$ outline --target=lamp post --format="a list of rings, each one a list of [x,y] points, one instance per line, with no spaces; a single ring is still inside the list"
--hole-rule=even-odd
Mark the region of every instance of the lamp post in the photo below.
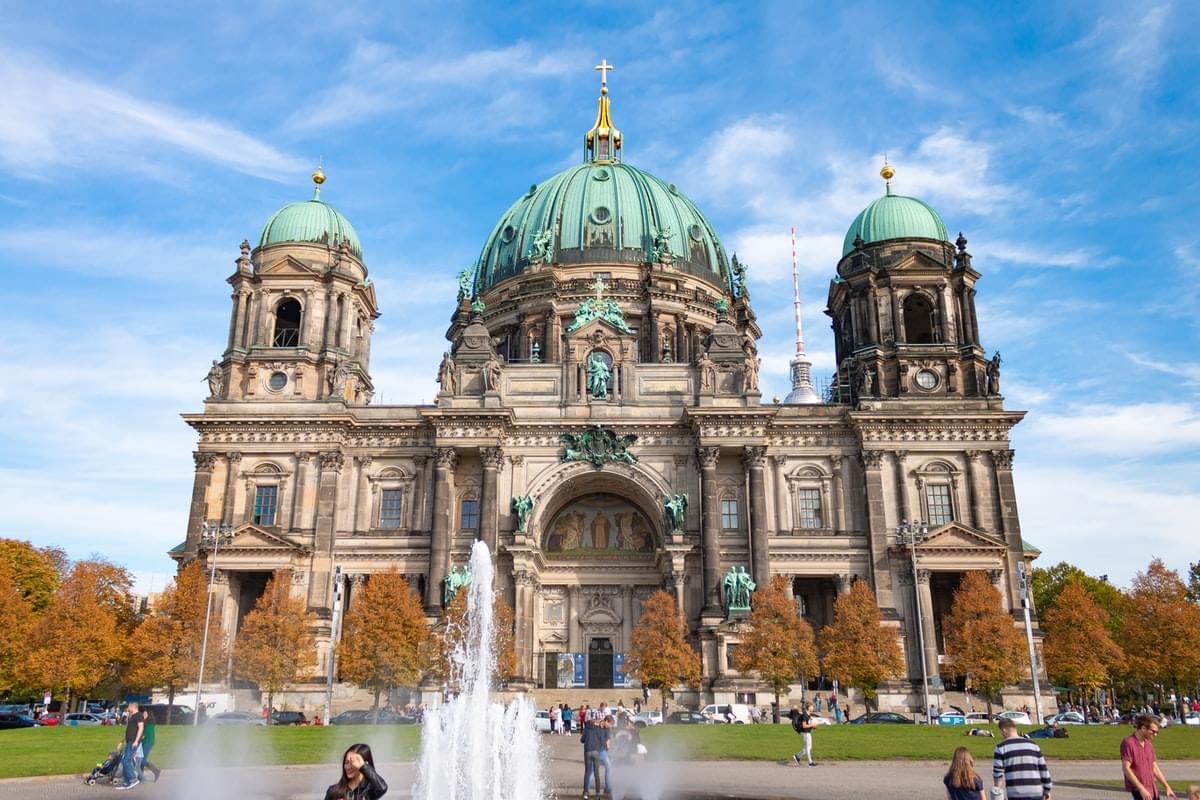
[[[212,548],[205,618],[196,695],[196,707],[193,716],[193,725],[198,725],[199,720],[202,695],[202,686],[206,659],[208,636],[211,615],[213,591],[216,572],[216,561],[219,545],[231,543],[233,536],[233,525],[229,523],[221,523],[214,521],[205,521],[201,527],[200,546]]]
[[[923,614],[921,609],[916,549],[916,545],[928,538],[928,522],[914,521],[901,521],[896,530],[896,541],[898,545],[905,546],[910,550],[914,591],[914,611],[917,623],[918,641],[922,679],[922,694],[924,710],[927,724],[932,724],[930,712],[928,689],[929,680],[923,629]]]
[[[1031,667],[1032,686],[1034,695],[1034,706],[1037,725],[1043,724],[1043,719],[1040,698],[1040,691],[1036,650],[1032,633],[1030,606],[1030,590],[1024,560],[1017,563],[1020,595],[1023,609],[1024,623]]]
[[[341,566],[336,566],[333,577],[333,605],[332,610],[330,647],[328,657],[328,669],[326,679],[326,686],[323,710],[323,724],[327,726],[331,724],[330,719],[336,655],[336,650],[341,620],[342,605],[343,575]]]

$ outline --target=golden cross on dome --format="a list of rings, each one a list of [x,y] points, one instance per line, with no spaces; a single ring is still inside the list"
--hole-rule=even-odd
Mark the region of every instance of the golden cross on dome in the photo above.
[[[609,64],[606,59],[602,59],[601,63],[593,68],[601,73],[602,82],[601,85],[602,90],[606,89],[607,72],[614,69],[613,65]]]
[[[597,300],[600,300],[603,292],[606,287],[604,280],[601,277],[597,276],[593,282],[588,288],[593,289]]]

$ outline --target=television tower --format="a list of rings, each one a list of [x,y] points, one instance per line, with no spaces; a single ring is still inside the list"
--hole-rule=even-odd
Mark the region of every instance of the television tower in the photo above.
[[[789,362],[792,381],[792,390],[784,400],[784,404],[817,404],[823,402],[813,387],[811,373],[812,361],[806,356],[803,335],[799,286],[798,267],[796,251],[795,229],[793,225],[791,229],[793,289],[794,293],[794,309],[796,332],[796,352]]]

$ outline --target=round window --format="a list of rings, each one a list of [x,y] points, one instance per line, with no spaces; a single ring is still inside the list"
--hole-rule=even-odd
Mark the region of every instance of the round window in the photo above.
[[[503,242],[507,243],[512,241],[516,232],[514,227],[510,225],[506,225],[503,229],[501,234]]]
[[[610,179],[611,175],[610,171],[606,167],[601,167],[593,171],[593,179],[600,181],[605,181]]]
[[[703,229],[697,224],[693,224],[688,228],[689,235],[692,239],[698,242],[702,241],[703,235]]]
[[[930,390],[934,388],[938,382],[938,378],[935,373],[927,369],[922,369],[916,373],[915,379],[916,383],[921,389]]]
[[[611,212],[607,207],[599,206],[593,210],[591,217],[592,221],[599,224],[606,224],[611,218]]]
[[[268,382],[270,389],[277,391],[281,390],[288,384],[288,377],[284,372],[276,371],[270,375]]]

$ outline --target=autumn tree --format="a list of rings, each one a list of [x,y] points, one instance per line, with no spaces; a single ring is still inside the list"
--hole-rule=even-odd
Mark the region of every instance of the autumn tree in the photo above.
[[[361,590],[355,594],[352,606],[345,619],[339,653],[341,677],[371,690],[374,696],[373,711],[378,709],[381,694],[395,687],[416,685],[423,671],[423,659],[429,634],[420,601],[411,590],[407,580],[394,567],[389,571],[371,576]]]
[[[762,680],[773,689],[775,713],[777,722],[780,695],[787,691],[792,681],[817,674],[818,667],[814,636],[811,626],[801,618],[795,601],[788,595],[786,578],[775,574],[767,585],[758,588],[754,594],[749,622],[750,630],[743,635],[734,653],[733,666],[741,672],[757,672]]]
[[[663,716],[666,716],[667,699],[679,683],[693,687],[700,685],[700,655],[686,642],[687,626],[681,615],[674,596],[660,589],[644,601],[642,613],[637,625],[632,632],[631,651],[626,655],[625,672],[636,677],[645,687],[657,684],[661,687]]]
[[[1125,595],[1104,576],[1096,577],[1065,561],[1046,568],[1033,568],[1031,586],[1035,610],[1040,618],[1053,608],[1067,585],[1077,583],[1109,617],[1108,630],[1114,638],[1118,632],[1118,624]]]
[[[273,697],[286,685],[300,678],[315,665],[313,631],[316,620],[315,615],[307,611],[305,599],[291,595],[291,572],[280,570],[273,575],[252,611],[247,614],[236,637],[234,648],[234,675],[254,683],[267,695],[267,708],[273,707]]]
[[[170,723],[175,698],[198,674],[208,599],[208,586],[200,560],[193,560],[179,571],[174,582],[166,587],[151,614],[145,618],[130,637],[125,682],[129,687],[141,689],[166,688],[168,707],[166,720]],[[214,607],[208,635],[209,639],[204,679],[212,681],[221,676],[226,650],[218,612]]]
[[[52,547],[38,548],[26,541],[0,538],[0,560],[9,566],[12,583],[34,612],[40,612],[48,605],[54,592],[69,570],[69,561],[64,550]]]
[[[904,667],[903,657],[895,631],[883,625],[881,613],[874,595],[867,583],[860,580],[854,582],[848,592],[837,597],[834,606],[834,621],[822,629],[820,639],[825,675],[845,686],[859,690],[866,700],[875,700],[878,684],[900,675]]]
[[[430,640],[431,659],[427,662],[432,673],[443,679],[450,679],[455,673],[453,661],[454,652],[463,646],[470,623],[468,597],[470,588],[465,586],[459,589],[449,605],[444,609],[439,630]],[[514,635],[514,611],[497,590],[493,595],[493,621],[495,634],[496,676],[501,682],[515,675],[517,670]]]
[[[24,683],[66,693],[66,708],[70,709],[73,698],[90,690],[112,676],[123,645],[122,636],[126,611],[132,607],[130,595],[132,580],[125,569],[103,562],[81,561],[76,563],[56,590],[31,630],[30,640],[33,644],[26,663]]]
[[[1097,689],[1108,684],[1112,668],[1119,663],[1124,655],[1109,633],[1109,615],[1088,593],[1080,583],[1072,581],[1060,593],[1055,604],[1042,615],[1041,621],[1045,634],[1043,653],[1048,675],[1057,683],[1078,688],[1084,701]]]
[[[992,709],[992,699],[1002,688],[1019,680],[1023,673],[1023,660],[1026,656],[1026,641],[1014,624],[1012,616],[1002,608],[1002,596],[983,571],[972,571],[965,574],[953,597],[950,611],[943,620],[947,673],[962,676],[970,675],[974,687],[984,696],[989,715]]]
[[[1189,564],[1188,573],[1188,597],[1193,603],[1200,604],[1200,562],[1194,562]]]
[[[20,684],[20,669],[23,664],[27,647],[29,629],[33,622],[32,606],[22,595],[12,577],[12,569],[7,561],[0,559],[0,696],[7,695]]]
[[[1121,623],[1121,640],[1132,675],[1148,683],[1158,683],[1171,687],[1180,698],[1180,686],[1194,686],[1200,679],[1200,608],[1188,600],[1188,589],[1177,572],[1166,568],[1161,559],[1154,559],[1145,572],[1139,572],[1132,581],[1124,614]]]

